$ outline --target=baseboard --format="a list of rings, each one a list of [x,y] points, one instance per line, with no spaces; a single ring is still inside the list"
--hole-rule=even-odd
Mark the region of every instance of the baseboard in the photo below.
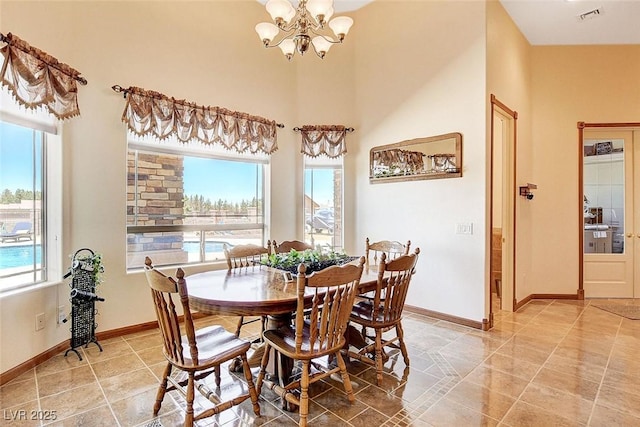
[[[516,311],[532,300],[539,299],[548,299],[571,300],[577,300],[581,299],[579,293],[575,294],[531,294],[521,300],[522,301],[515,302],[514,307],[514,311]]]
[[[576,294],[532,294],[532,299],[551,299],[572,300],[578,300],[579,298],[580,297]]]
[[[0,386],[1,386],[18,377],[41,363],[45,362],[52,357],[69,348],[69,340],[65,340],[64,342],[60,343],[53,347],[24,362],[9,370],[0,374]]]
[[[69,339],[67,339],[62,342],[47,350],[7,371],[0,374],[0,386],[1,386],[16,378],[56,355],[70,348]],[[155,329],[158,327],[157,321],[152,321],[96,333],[96,337],[97,341],[104,340],[143,331]],[[197,313],[191,313],[194,319],[205,317],[209,315]],[[182,315],[179,319],[182,320]]]
[[[443,313],[422,308],[413,306],[410,306],[405,304],[404,309],[409,312],[423,315],[441,320],[444,320],[453,323],[478,329],[484,330],[485,320],[481,321],[477,321]]]
[[[96,337],[98,341],[105,340],[121,336],[144,331],[155,329],[158,327],[157,321],[143,323],[110,330],[96,333]]]

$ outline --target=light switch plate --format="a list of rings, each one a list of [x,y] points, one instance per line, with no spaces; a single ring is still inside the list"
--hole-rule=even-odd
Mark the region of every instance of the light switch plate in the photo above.
[[[471,235],[473,234],[473,223],[457,223],[456,226],[456,234],[460,234]]]

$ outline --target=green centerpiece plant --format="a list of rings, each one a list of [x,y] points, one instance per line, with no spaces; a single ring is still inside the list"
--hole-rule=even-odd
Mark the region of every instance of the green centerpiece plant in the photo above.
[[[310,249],[303,251],[297,251],[293,249],[287,253],[272,254],[262,259],[260,264],[283,270],[288,271],[295,275],[298,271],[299,264],[304,263],[307,268],[306,273],[309,274],[314,271],[318,271],[331,266],[345,264],[357,258],[357,257],[347,255],[343,252],[336,252],[332,250],[328,251],[324,251],[316,249]]]

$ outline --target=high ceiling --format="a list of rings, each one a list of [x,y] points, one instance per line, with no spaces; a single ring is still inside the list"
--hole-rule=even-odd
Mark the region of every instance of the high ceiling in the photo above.
[[[602,0],[598,1],[586,0],[499,0],[531,45],[571,45],[594,44],[640,44],[640,0]],[[337,13],[358,9],[375,0],[335,0],[334,6]],[[456,1],[454,0],[411,0],[415,1]],[[264,4],[267,0],[257,0]],[[578,16],[585,15],[583,20]]]
[[[499,0],[523,34],[532,45],[573,45],[596,44],[640,44],[640,0],[603,0],[597,1],[581,0]],[[585,15],[584,19],[580,19],[579,15]]]

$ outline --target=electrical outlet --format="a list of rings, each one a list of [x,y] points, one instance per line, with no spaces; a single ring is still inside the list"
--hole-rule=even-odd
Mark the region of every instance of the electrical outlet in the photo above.
[[[59,306],[58,309],[58,324],[60,324],[64,323],[66,316],[66,311],[64,306]]]
[[[39,313],[41,314],[37,314],[36,317],[35,330],[37,331],[41,330],[45,328],[45,314],[43,313]]]

